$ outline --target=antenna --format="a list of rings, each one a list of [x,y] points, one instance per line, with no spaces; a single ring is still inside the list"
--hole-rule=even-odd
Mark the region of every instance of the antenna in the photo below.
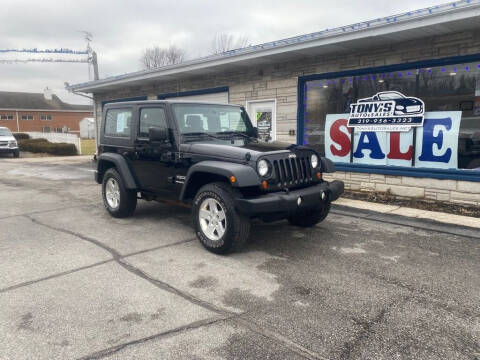
[[[82,33],[84,38],[87,43],[88,62],[89,64],[88,66],[89,80],[91,79],[91,71],[90,64],[91,64],[93,68],[93,77],[94,81],[99,79],[98,68],[97,57],[96,52],[92,50],[91,43],[93,40],[93,35],[90,31],[83,30],[78,32]]]

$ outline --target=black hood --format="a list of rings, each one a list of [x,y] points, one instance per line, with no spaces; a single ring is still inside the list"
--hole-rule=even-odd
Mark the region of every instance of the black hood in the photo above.
[[[294,151],[297,146],[292,144],[280,142],[273,142],[269,143],[263,142],[255,142],[247,143],[241,146],[236,146],[212,142],[200,142],[196,143],[181,144],[181,150],[187,152],[194,154],[218,157],[222,157],[241,160],[245,158],[246,154],[250,153],[252,160],[256,160],[260,156],[273,151],[274,153]]]

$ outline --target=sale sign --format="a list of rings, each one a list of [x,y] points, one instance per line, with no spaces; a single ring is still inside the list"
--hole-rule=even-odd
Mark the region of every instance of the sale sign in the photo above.
[[[413,130],[405,131],[360,131],[356,128],[354,134],[354,142],[352,147],[351,140],[352,129],[348,125],[349,114],[327,114],[325,128],[325,156],[335,162],[350,163],[351,152],[353,151],[353,163],[360,164],[412,167],[412,159],[414,155]],[[425,112],[423,126],[417,128],[415,149],[415,167],[424,168],[457,169],[458,165],[458,136],[461,119],[461,111],[452,111],[448,112]]]

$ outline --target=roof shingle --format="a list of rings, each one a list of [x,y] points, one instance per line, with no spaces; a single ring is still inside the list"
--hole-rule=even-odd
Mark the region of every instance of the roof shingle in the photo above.
[[[49,110],[81,111],[93,111],[93,107],[90,105],[80,105],[65,103],[53,93],[51,101],[46,99],[43,93],[12,92],[0,91],[0,109]]]

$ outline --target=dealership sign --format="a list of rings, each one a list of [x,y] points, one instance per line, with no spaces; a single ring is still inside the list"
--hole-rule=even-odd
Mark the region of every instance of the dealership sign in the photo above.
[[[350,105],[350,113],[348,119],[348,126],[361,131],[408,131],[415,126],[423,126],[425,107],[423,100],[413,97],[408,97],[396,91],[386,91],[380,92],[369,98],[360,99],[355,103]]]
[[[354,164],[384,165],[391,166],[412,166],[412,158],[415,157],[414,166],[418,168],[429,168],[456,169],[458,165],[458,136],[461,118],[461,111],[449,111],[447,112],[432,112],[422,113],[421,120],[416,119],[417,115],[411,115],[412,122],[408,124],[410,130],[395,130],[386,124],[378,124],[365,128],[372,131],[365,131],[363,126],[352,125],[355,129],[352,143],[351,114],[327,114],[325,128],[325,156],[335,162],[349,163],[352,156]],[[415,144],[415,155],[413,146],[414,138],[412,126],[421,126],[416,129]],[[389,110],[383,103],[382,110]],[[375,103],[375,101],[371,101],[364,104]],[[355,114],[358,109],[352,109]],[[378,125],[381,129],[377,130]]]

